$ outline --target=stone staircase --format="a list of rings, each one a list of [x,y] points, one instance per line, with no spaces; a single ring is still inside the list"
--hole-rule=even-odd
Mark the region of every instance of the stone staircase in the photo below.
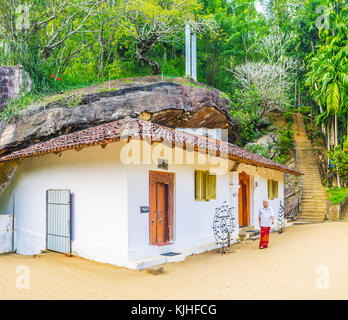
[[[316,158],[315,158],[310,140],[307,138],[303,116],[302,114],[294,114],[293,120],[294,138],[296,145],[300,167],[300,171],[305,174],[302,177],[303,193],[298,219],[306,221],[324,221],[327,214],[327,194],[322,184],[319,170]]]

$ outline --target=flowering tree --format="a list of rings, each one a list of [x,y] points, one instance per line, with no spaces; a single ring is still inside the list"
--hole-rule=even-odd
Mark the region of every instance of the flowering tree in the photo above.
[[[196,19],[195,14],[201,7],[197,0],[173,0],[169,1],[147,0],[121,0],[114,13],[120,15],[120,24],[119,26],[122,30],[122,34],[133,39],[135,44],[135,59],[139,62],[143,62],[151,67],[154,73],[157,74],[161,71],[158,62],[149,58],[148,54],[157,43],[181,42],[183,34],[184,27],[186,23],[190,23],[194,28],[199,30],[203,27],[209,26],[213,26],[213,22],[208,20],[197,22],[200,19]]]
[[[247,91],[253,88],[260,98],[262,107],[262,113],[259,115],[262,116],[276,107],[287,107],[289,104],[288,92],[293,85],[294,75],[291,74],[290,67],[291,63],[289,64],[285,63],[281,64],[271,64],[263,62],[248,62],[244,64],[237,66],[234,71],[234,76],[241,86],[243,91]]]
[[[6,44],[6,48],[2,48],[2,54],[6,53],[7,59],[7,63],[20,63],[28,71],[35,82],[39,82],[42,75],[41,67],[46,64],[49,59],[53,60],[57,67],[57,75],[59,74],[62,66],[67,63],[84,49],[85,45],[85,39],[84,34],[90,31],[86,26],[88,22],[95,13],[98,7],[105,0],[64,0],[60,1],[50,0],[34,1],[36,0],[11,0],[9,1],[0,1],[0,37]],[[74,45],[68,41],[75,38]]]

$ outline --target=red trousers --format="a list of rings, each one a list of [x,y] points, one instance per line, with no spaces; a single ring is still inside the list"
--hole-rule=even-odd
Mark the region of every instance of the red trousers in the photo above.
[[[261,233],[259,247],[262,248],[266,248],[268,247],[269,239],[270,227],[264,227],[260,226],[261,230]]]

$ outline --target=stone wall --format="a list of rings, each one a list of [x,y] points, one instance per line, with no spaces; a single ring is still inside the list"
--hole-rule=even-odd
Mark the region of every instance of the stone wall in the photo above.
[[[347,220],[348,218],[348,197],[341,202],[342,203],[336,204],[331,204],[329,201],[328,204],[328,220]]]
[[[4,67],[0,67],[0,111],[3,109],[8,101],[15,98],[19,96],[22,91],[28,92],[31,88],[31,81],[28,73],[23,70],[22,66],[14,66],[10,67],[6,66]]]

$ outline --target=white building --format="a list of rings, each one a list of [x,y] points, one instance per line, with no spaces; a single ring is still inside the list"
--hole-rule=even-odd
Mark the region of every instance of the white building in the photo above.
[[[231,206],[237,223],[231,240],[238,238],[239,226],[258,226],[257,212],[266,198],[277,215],[284,196],[284,172],[296,175],[300,173],[243,149],[229,144],[138,120],[127,118],[118,121],[58,137],[2,157],[0,162],[16,161],[19,165],[15,176],[1,197],[0,213],[16,214],[14,247],[17,253],[26,255],[39,254],[42,250],[51,249],[62,252],[71,252],[75,255],[94,260],[135,269],[139,269],[166,262],[182,260],[188,255],[216,248],[212,227],[216,208],[226,203]]]

